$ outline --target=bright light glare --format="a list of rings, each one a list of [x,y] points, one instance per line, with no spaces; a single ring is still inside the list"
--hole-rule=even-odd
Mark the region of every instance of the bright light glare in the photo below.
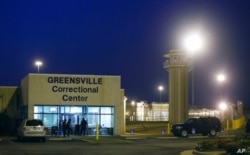
[[[163,86],[159,86],[158,89],[160,91],[161,91],[165,88]]]
[[[219,107],[220,109],[224,111],[225,110],[227,109],[227,104],[224,102],[220,102]]]
[[[133,101],[131,103],[133,107],[135,105],[135,101]]]
[[[217,79],[219,82],[223,82],[227,79],[226,78],[224,74],[220,74],[217,76]]]
[[[202,36],[200,32],[196,31],[192,31],[194,32],[191,32],[185,35],[184,39],[183,40],[183,46],[184,50],[185,50],[192,53],[192,54],[201,50],[204,48],[204,41]]]
[[[42,64],[42,62],[40,61],[36,61],[35,64],[37,66],[41,66]]]
[[[42,64],[43,64],[41,60],[40,62],[39,60],[35,62],[35,66],[36,65],[38,69],[38,73],[39,73],[39,69]]]

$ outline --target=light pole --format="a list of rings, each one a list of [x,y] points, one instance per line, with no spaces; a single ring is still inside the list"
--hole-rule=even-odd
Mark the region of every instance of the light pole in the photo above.
[[[225,101],[223,101],[219,103],[219,108],[222,112],[222,122],[224,122],[224,113],[225,111],[228,107]]]
[[[43,63],[40,61],[36,61],[35,64],[37,66],[38,70],[38,75],[39,73],[39,69],[40,67]]]
[[[41,65],[42,65],[42,62],[40,61],[36,61],[35,64],[37,66],[38,70],[38,74],[39,74],[39,70]]]
[[[220,98],[223,99],[224,98],[222,88],[223,90],[222,85],[225,81],[226,80],[226,76],[222,73],[219,73],[216,78],[219,83],[220,87]],[[224,116],[225,118],[224,113],[227,108],[228,108],[228,104],[227,106],[226,102],[222,101],[219,106],[220,106],[220,108],[222,111],[222,121],[224,121]]]
[[[136,101],[132,101],[131,103],[132,107],[132,113],[133,119],[131,120],[136,121],[136,116],[137,118],[136,114],[137,116],[137,111],[136,113],[137,107],[135,106],[137,106],[135,102]]]
[[[164,87],[160,85],[159,87],[158,85],[158,89],[160,93],[160,104],[161,102],[161,93],[164,89]]]
[[[225,82],[226,78],[226,76],[222,73],[221,73],[217,75],[217,80],[219,83],[221,85]],[[220,92],[221,98],[223,97],[223,93],[222,88],[220,88]],[[221,87],[223,86],[219,86]]]
[[[194,56],[196,53],[201,51],[204,47],[204,38],[202,36],[201,32],[197,30],[193,31],[191,31],[185,35],[185,37],[183,39],[182,48],[186,51],[190,53],[191,53],[191,58],[193,62],[192,63],[192,106],[194,106]]]

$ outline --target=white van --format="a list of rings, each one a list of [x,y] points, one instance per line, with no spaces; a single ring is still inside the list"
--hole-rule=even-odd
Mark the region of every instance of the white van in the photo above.
[[[44,143],[46,140],[46,129],[42,120],[36,119],[26,119],[24,120],[23,120],[18,128],[18,134],[17,136],[18,140],[22,140],[30,138],[36,138],[42,140]]]

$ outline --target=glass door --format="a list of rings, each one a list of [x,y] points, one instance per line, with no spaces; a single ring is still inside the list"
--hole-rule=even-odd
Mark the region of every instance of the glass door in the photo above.
[[[63,133],[62,128],[63,130],[63,122],[65,119],[68,125],[69,123],[69,128],[70,126],[69,130],[71,131],[69,131],[71,135],[79,135],[80,133],[80,124],[82,116],[81,114],[60,114],[59,119],[60,117],[60,121],[59,128],[61,136]]]

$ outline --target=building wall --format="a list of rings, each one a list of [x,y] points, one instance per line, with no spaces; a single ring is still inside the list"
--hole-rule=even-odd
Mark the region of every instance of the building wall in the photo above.
[[[145,102],[139,102],[135,103],[132,104],[127,102],[126,106],[126,121],[169,121],[169,112],[170,114],[169,104],[167,103],[162,104],[162,103],[153,102],[149,104]],[[225,120],[234,120],[239,118],[243,115],[242,112],[238,113],[236,112],[239,110],[234,108],[232,109],[228,108],[228,110],[224,112],[218,109],[213,109],[201,108],[195,107],[197,108],[189,108],[188,110],[188,114],[187,118],[196,117],[218,117],[222,122],[222,113],[223,115]],[[230,104],[233,108],[234,106],[236,104],[231,103]],[[185,121],[181,122],[182,123]]]
[[[18,101],[20,95],[20,91],[18,87],[2,86],[0,88],[0,113],[3,114],[4,114],[11,118],[17,118],[18,114],[17,110],[19,102]]]
[[[153,102],[149,104],[145,102],[141,101],[141,102],[132,103],[134,104],[128,103],[126,105],[126,121],[168,121],[169,119],[169,104],[167,103],[159,103]]]
[[[114,134],[120,134],[124,133],[125,129],[125,122],[124,101],[123,103],[124,95],[124,90],[121,89],[121,80],[120,76],[110,76],[88,75],[79,75],[57,74],[28,74],[22,81],[21,85],[22,89],[23,100],[22,105],[28,105],[28,117],[33,119],[34,113],[34,105],[62,105],[101,106],[113,106],[115,109],[115,115],[114,119],[115,125],[114,130]]]
[[[0,135],[9,135],[13,134],[16,130],[16,127],[18,115],[18,108],[19,104],[20,90],[18,87],[2,86],[0,88]]]
[[[115,120],[114,120],[116,125],[115,128],[115,133],[123,133],[127,132],[124,130],[126,130],[125,119],[125,109],[126,101],[124,97],[124,90],[121,90],[120,93],[120,101],[116,107],[115,114]]]
[[[29,80],[29,76],[27,76],[27,77],[21,80],[21,102],[20,106],[27,106],[29,101],[29,82],[28,84]]]

